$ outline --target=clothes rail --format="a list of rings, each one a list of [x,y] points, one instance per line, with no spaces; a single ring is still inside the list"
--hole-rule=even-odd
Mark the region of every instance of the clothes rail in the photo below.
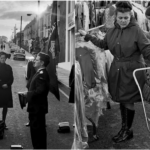
[[[98,26],[90,29],[86,31],[89,32],[95,30],[99,28],[105,27],[104,26],[105,24]],[[77,36],[81,34],[78,32],[74,34],[76,35],[74,36]]]

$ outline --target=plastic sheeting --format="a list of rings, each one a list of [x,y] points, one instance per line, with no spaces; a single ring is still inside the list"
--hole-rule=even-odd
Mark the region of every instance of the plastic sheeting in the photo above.
[[[86,125],[85,110],[85,105],[83,89],[82,77],[80,65],[77,61],[75,64],[75,88],[76,86],[75,91],[75,105],[74,114],[75,124],[74,139],[72,147],[72,149],[81,150],[79,149],[84,149],[88,147],[87,141],[88,141],[87,124]]]

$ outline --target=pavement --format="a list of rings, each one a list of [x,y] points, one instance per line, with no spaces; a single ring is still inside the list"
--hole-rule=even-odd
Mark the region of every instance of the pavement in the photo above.
[[[128,141],[117,144],[112,142],[111,138],[115,135],[117,134],[121,127],[121,119],[120,115],[119,106],[118,104],[112,105],[110,110],[106,110],[102,113],[104,113],[99,119],[99,125],[98,130],[99,140],[97,141],[93,141],[92,136],[92,129],[90,126],[88,127],[89,135],[89,149],[150,149],[150,133],[147,129],[146,123],[143,110],[141,103],[136,103],[135,106],[135,116],[132,127],[134,135],[134,138]],[[147,104],[147,110],[145,111],[149,112],[150,108],[150,103],[149,106]],[[148,114],[149,116],[150,118],[150,114]]]
[[[17,61],[13,60],[13,53],[10,60],[9,58],[7,61],[7,63],[12,66],[14,78],[14,82],[12,86],[13,102],[13,108],[9,109],[6,121],[7,125],[10,129],[5,131],[5,135],[3,140],[0,140],[0,149],[9,149],[10,145],[14,145],[18,144],[22,145],[25,149],[32,149],[32,146],[30,134],[30,128],[25,126],[24,124],[29,121],[28,120],[28,114],[26,111],[26,107],[22,110],[19,103],[18,96],[17,92],[22,91],[26,91],[26,82],[24,74],[25,72],[25,67],[27,63],[26,61]],[[47,133],[47,148],[50,149],[71,149],[72,143],[73,143],[74,133],[73,122],[74,124],[74,109],[73,105],[68,103],[68,99],[67,97],[69,93],[67,92],[70,92],[63,87],[65,86],[59,85],[59,88],[66,94],[64,94],[60,92],[60,101],[57,100],[53,94],[49,93],[48,98],[48,109],[49,113],[46,115]],[[68,133],[61,134],[57,132],[59,122],[69,122],[71,131],[72,132]],[[10,51],[8,45],[6,45],[6,50],[9,54]],[[30,56],[30,53],[26,53],[27,56]]]

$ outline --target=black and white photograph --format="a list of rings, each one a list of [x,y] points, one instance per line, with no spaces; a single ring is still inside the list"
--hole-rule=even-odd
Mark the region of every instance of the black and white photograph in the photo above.
[[[115,0],[72,0],[68,1],[48,0],[0,0],[0,104],[0,149],[69,149],[73,150],[94,149],[150,149],[150,1],[142,0]]]
[[[75,136],[73,146],[76,149],[150,149],[150,99],[149,95],[150,91],[150,12],[150,1],[122,0],[111,1],[91,0],[92,1],[84,0],[82,1],[78,0],[75,4],[75,114],[75,121],[76,125]]]
[[[74,138],[75,121],[74,120],[74,84],[75,42],[75,1],[64,1],[42,0],[0,0],[0,78],[0,149],[71,149],[73,144]]]

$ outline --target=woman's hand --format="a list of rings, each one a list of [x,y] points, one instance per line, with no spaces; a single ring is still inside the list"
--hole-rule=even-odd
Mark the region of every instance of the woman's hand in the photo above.
[[[84,36],[88,33],[86,31],[82,30],[78,30],[79,33],[83,36]]]

